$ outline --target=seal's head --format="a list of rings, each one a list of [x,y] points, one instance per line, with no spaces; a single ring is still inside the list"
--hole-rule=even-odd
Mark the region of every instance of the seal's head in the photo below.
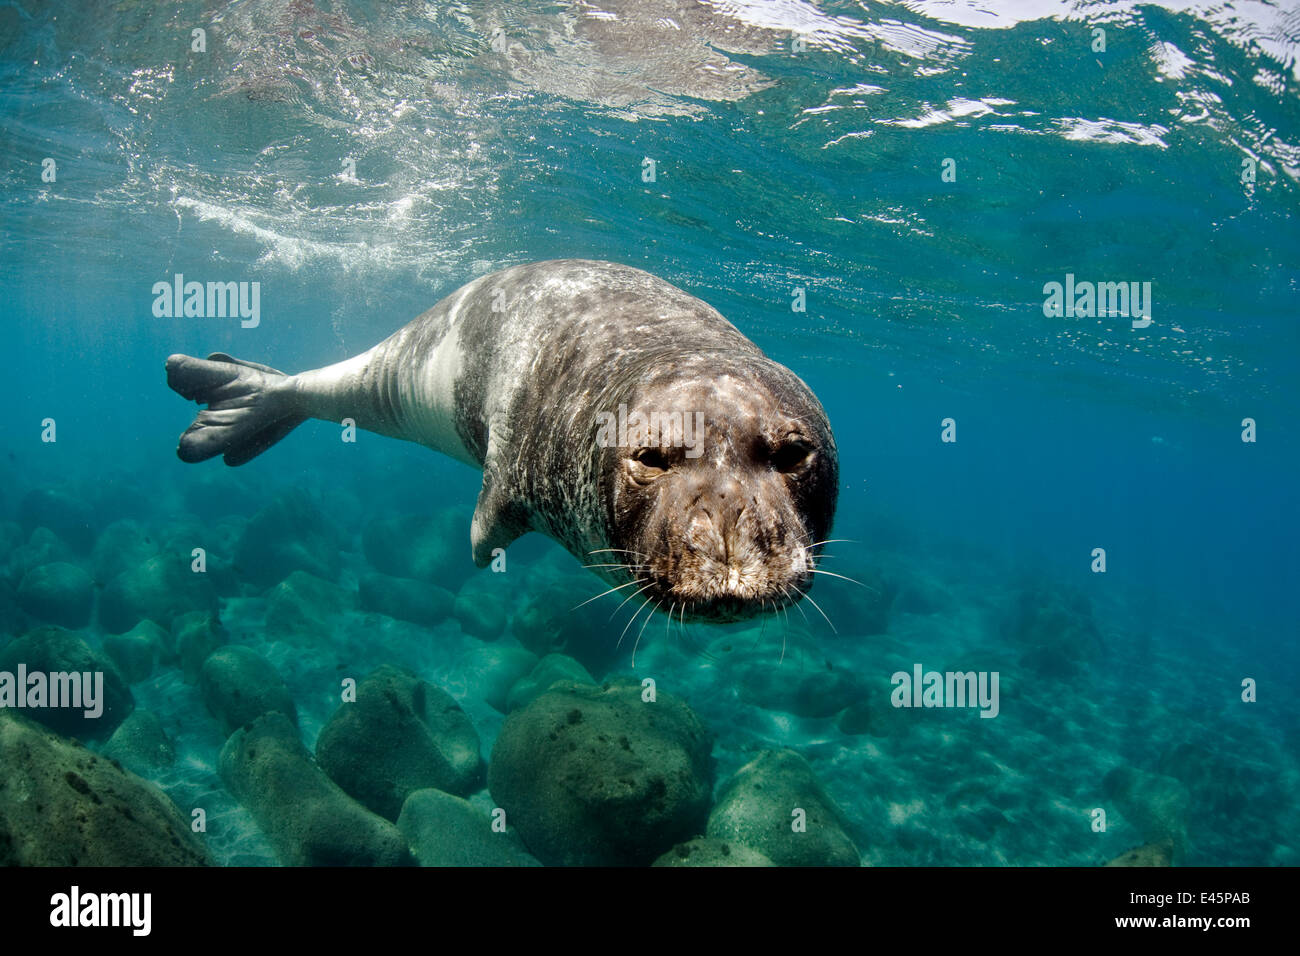
[[[620,441],[606,450],[612,545],[645,589],[639,594],[663,611],[694,619],[718,622],[739,620],[797,602],[812,584],[814,557],[829,533],[836,505],[838,482],[837,451],[826,414],[809,388],[789,370],[760,356],[723,354],[694,357],[638,382],[628,392],[619,414]]]

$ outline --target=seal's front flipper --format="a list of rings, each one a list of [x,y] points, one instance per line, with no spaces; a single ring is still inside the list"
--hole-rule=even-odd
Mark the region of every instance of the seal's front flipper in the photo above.
[[[206,360],[184,355],[172,355],[166,360],[167,380],[170,387],[184,397],[208,405],[182,435],[177,450],[178,457],[191,464],[222,454],[227,465],[236,466],[248,462],[284,437],[308,417],[296,409],[292,391],[283,386],[289,377],[271,367],[236,359],[224,353],[213,353]]]
[[[479,495],[471,528],[472,557],[477,567],[485,567],[493,560],[493,550],[506,547],[517,538],[531,530],[529,510],[503,490],[506,484],[494,479],[495,468],[485,467],[483,484]]]

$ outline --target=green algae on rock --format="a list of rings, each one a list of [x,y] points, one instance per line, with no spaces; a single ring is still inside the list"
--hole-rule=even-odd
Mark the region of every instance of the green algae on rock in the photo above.
[[[456,598],[451,591],[437,585],[410,579],[375,573],[363,575],[358,583],[361,609],[381,613],[394,618],[427,627],[435,626],[450,615]]]
[[[94,649],[76,633],[53,625],[35,629],[5,645],[0,651],[0,672],[13,675],[17,682],[20,667],[29,675],[40,673],[47,686],[47,695],[55,694],[54,684],[80,694],[82,706],[51,706],[56,702],[48,699],[24,711],[27,716],[61,734],[89,739],[103,739],[109,737],[117,726],[134,709],[134,699],[130,689],[112,662]],[[77,686],[74,690],[71,680],[75,674]],[[66,681],[53,675],[68,675]],[[5,706],[16,706],[14,701]]]
[[[265,592],[267,607],[265,625],[272,638],[315,648],[332,632],[339,617],[357,608],[358,596],[356,592],[321,579],[303,571],[296,571]]]
[[[651,866],[658,867],[774,867],[774,863],[764,855],[756,850],[738,843],[707,837],[698,837],[684,843],[679,844],[658,858]]]
[[[297,728],[282,714],[274,713],[260,717],[234,732],[223,747],[218,760],[220,776],[233,795],[247,807],[284,865],[359,866],[413,865],[414,861],[399,830],[390,822],[368,810],[343,792],[316,764],[299,739]]]
[[[99,620],[105,630],[112,633],[122,633],[132,629],[141,619],[151,619],[166,628],[171,628],[175,619],[190,611],[215,611],[217,604],[216,592],[205,574],[193,571],[190,555],[169,553],[156,555],[118,574],[105,588],[100,599]]]
[[[558,682],[565,681],[595,685],[596,681],[579,662],[564,654],[550,653],[537,662],[528,674],[522,677],[510,688],[507,698],[506,713],[511,712],[525,706]]]
[[[94,587],[92,578],[77,565],[65,562],[57,562],[36,567],[25,573],[17,590],[17,599],[25,612],[44,622],[74,629],[85,626],[89,621],[94,601]]]
[[[847,833],[849,826],[844,814],[823,788],[807,761],[793,750],[767,750],[745,765],[725,785],[710,815],[706,832],[709,837],[737,842],[758,851],[780,866],[860,866],[859,853]]]
[[[659,690],[652,701],[643,698],[642,683],[624,676],[600,686],[562,681],[508,716],[497,739],[489,765],[489,790],[533,854],[548,865],[648,865],[677,843],[699,833],[706,818],[712,787],[711,737],[685,701]]]
[[[477,643],[458,659],[455,669],[455,678],[460,686],[464,686],[470,698],[482,700],[498,712],[505,713],[512,688],[535,668],[539,659],[528,650],[503,643]]]
[[[83,747],[10,712],[0,711],[0,765],[6,769],[0,780],[0,865],[57,866],[153,866],[206,865],[211,862],[207,849],[192,832],[184,815],[160,789]]]
[[[141,621],[127,633],[105,635],[101,641],[104,654],[115,663],[125,680],[132,684],[148,679],[154,672],[160,662],[173,656],[169,650],[171,636],[151,620],[146,619]]]
[[[203,664],[199,675],[198,686],[208,711],[221,725],[223,733],[227,736],[237,728],[266,713],[279,712],[297,725],[297,713],[291,694],[277,671],[265,658],[250,648],[240,645],[227,645],[212,652]]]
[[[482,782],[482,765],[478,733],[454,699],[437,687],[400,668],[384,664],[358,685],[355,701],[341,703],[317,739],[316,754],[319,765],[339,787],[374,812],[395,821],[407,796],[413,791],[430,787],[459,795],[470,793]]]
[[[397,820],[397,826],[404,835],[421,866],[432,867],[540,866],[539,862],[526,852],[510,832],[494,832],[491,820],[464,799],[432,788],[413,791],[407,796]]]

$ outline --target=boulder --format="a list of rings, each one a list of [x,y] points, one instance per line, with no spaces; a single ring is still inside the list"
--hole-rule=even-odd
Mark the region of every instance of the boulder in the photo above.
[[[40,621],[74,629],[85,626],[89,621],[94,601],[94,585],[89,575],[78,566],[63,561],[37,567],[27,572],[23,577],[17,592],[17,598],[24,611]]]
[[[102,640],[103,651],[108,658],[113,661],[126,681],[132,684],[148,679],[162,660],[168,656],[168,646],[171,639],[169,634],[151,620],[142,620],[126,634],[106,635]]]
[[[1015,595],[1001,622],[1002,635],[1009,643],[1024,646],[1019,665],[1037,676],[1067,681],[1077,676],[1104,651],[1105,646],[1092,614],[1091,602],[1085,594],[1072,588],[1058,588],[1039,581],[1031,581]]]
[[[680,842],[701,831],[712,791],[711,738],[686,703],[661,690],[653,702],[643,700],[641,683],[622,677],[599,686],[562,681],[505,719],[489,764],[489,790],[531,852],[547,865],[647,865]]]
[[[320,767],[347,793],[377,814],[395,821],[407,796],[413,791],[431,787],[461,796],[473,792],[481,783],[482,767],[479,738],[470,721],[453,698],[435,686],[402,669],[387,664],[377,669],[357,686],[356,701],[342,703],[319,735],[315,753]]]
[[[467,698],[483,701],[499,712],[505,713],[511,688],[522,678],[527,676],[539,661],[530,651],[503,643],[475,644],[460,658],[455,669],[455,677],[458,687],[464,687]]]
[[[1235,752],[1229,747],[1217,747],[1212,750],[1192,741],[1184,741],[1174,746],[1161,755],[1157,769],[1160,774],[1178,779],[1187,787],[1192,806],[1200,818],[1205,813],[1234,818],[1245,812],[1252,798],[1251,784],[1255,782],[1255,775],[1241,752]],[[1257,790],[1254,795],[1257,800],[1260,796]]]
[[[231,734],[219,755],[219,773],[227,788],[249,810],[284,866],[386,866],[415,864],[397,827],[355,802],[322,772],[300,741],[297,729],[282,713],[265,714]]]
[[[235,553],[236,565],[242,575],[260,587],[271,587],[295,572],[304,572],[320,579],[333,580],[339,575],[341,535],[328,521],[316,503],[306,492],[295,489],[281,494],[252,518],[244,528]]]
[[[361,609],[381,613],[391,617],[428,627],[434,626],[450,616],[456,599],[452,592],[435,584],[374,573],[362,576],[359,589]]]
[[[387,575],[436,584],[454,592],[475,570],[469,547],[469,516],[458,510],[446,509],[429,516],[413,515],[378,518],[368,523],[361,534],[364,555],[374,568]]]
[[[921,722],[929,721],[935,711],[922,708],[893,707],[892,695],[896,687],[885,675],[873,675],[861,679],[861,688],[857,697],[837,716],[837,726],[843,733],[851,735],[868,735],[879,738],[899,737],[908,733]]]
[[[13,521],[0,519],[0,555],[11,556],[16,549],[22,546],[27,537],[19,524]],[[5,565],[9,564],[6,559]]]
[[[617,626],[611,635],[611,616],[625,596],[633,592],[635,588],[624,589],[601,600],[588,601],[610,586],[585,571],[580,577],[571,574],[530,586],[524,593],[511,621],[511,632],[519,643],[540,657],[553,653],[565,654],[593,673],[605,673],[629,646],[626,642],[621,650],[618,645],[617,631],[641,602],[630,602],[622,609]]]
[[[161,790],[74,742],[70,742],[12,712],[0,711],[0,811],[0,866],[97,866],[104,867],[209,865],[212,860],[183,815]]]
[[[135,707],[132,693],[113,663],[99,654],[76,633],[54,626],[43,626],[31,631],[0,649],[0,671],[14,675],[15,685],[18,681],[19,665],[23,665],[28,676],[27,706],[22,713],[60,734],[87,739],[106,739]],[[56,685],[64,689],[72,700],[80,699],[80,706],[53,706]],[[42,676],[44,704],[36,707],[31,697],[36,688],[29,679],[38,672]],[[91,708],[87,697],[102,696]],[[87,716],[86,710],[99,710],[98,716]],[[0,699],[3,699],[3,684],[0,684]],[[90,684],[86,683],[85,674],[90,674]],[[5,706],[16,706],[16,701]]]
[[[1147,772],[1128,766],[1121,766],[1109,772],[1103,780],[1104,791],[1116,804],[1125,818],[1135,826],[1147,843],[1170,843],[1177,852],[1181,850],[1185,837],[1190,798],[1186,787],[1176,778]]]
[[[542,658],[525,677],[520,678],[508,691],[506,712],[510,712],[526,706],[556,683],[566,681],[593,685],[597,683],[579,662],[563,654],[551,653]]]
[[[337,618],[356,609],[358,593],[297,570],[266,592],[267,609],[266,628],[273,639],[319,648],[322,643],[337,627]]]
[[[223,734],[228,735],[237,728],[267,713],[278,712],[297,725],[297,713],[291,694],[275,668],[262,656],[250,648],[240,645],[227,645],[214,650],[203,663],[198,680],[198,686],[208,711],[220,723]]]
[[[514,583],[507,581],[504,575],[487,572],[480,572],[464,582],[456,595],[453,606],[453,613],[465,633],[484,641],[495,641],[505,630],[508,620],[509,592]]]
[[[739,770],[723,788],[710,815],[706,832],[709,837],[740,843],[758,851],[780,866],[860,866],[859,852],[847,834],[849,826],[844,815],[819,782],[807,761],[792,750],[767,750]],[[794,826],[801,819],[804,829],[799,832]]]
[[[508,832],[494,832],[490,819],[464,799],[433,789],[422,789],[409,793],[396,822],[422,867],[540,866],[539,862],[525,851]]]
[[[16,590],[8,581],[0,579],[0,646],[4,645],[11,636],[23,633],[31,628],[35,623],[22,609],[18,602]]]
[[[101,751],[103,757],[116,761],[128,770],[143,777],[152,777],[174,764],[175,754],[173,744],[165,732],[159,717],[154,712],[137,709],[120,724]]]
[[[190,611],[214,611],[217,603],[215,591],[206,575],[191,570],[191,559],[187,553],[166,552],[153,557],[118,574],[105,588],[100,601],[100,623],[107,632],[124,633],[144,619],[152,620],[169,629],[177,617]]]
[[[191,685],[197,682],[204,663],[213,652],[227,643],[228,633],[215,614],[204,612],[190,612],[178,617],[173,624],[172,635],[172,644],[178,656],[184,682]]]
[[[98,537],[93,550],[92,563],[95,580],[105,585],[127,570],[141,565],[160,553],[159,543],[152,533],[136,521],[126,519],[109,524]]]
[[[6,575],[16,587],[28,571],[43,565],[73,561],[73,552],[60,538],[47,528],[39,527],[32,532],[26,541],[6,552],[8,556],[5,566]]]
[[[1174,847],[1172,842],[1166,841],[1161,843],[1147,844],[1136,847],[1103,864],[1106,867],[1167,867],[1172,866]]]
[[[835,669],[829,661],[806,664],[794,660],[774,661],[768,652],[754,651],[733,662],[732,682],[738,689],[741,700],[768,710],[780,711],[807,718],[829,717],[859,701],[865,692],[861,681],[843,669]]]
[[[699,837],[676,846],[656,860],[652,865],[656,867],[774,867],[774,863],[761,853],[743,845],[707,837]]]

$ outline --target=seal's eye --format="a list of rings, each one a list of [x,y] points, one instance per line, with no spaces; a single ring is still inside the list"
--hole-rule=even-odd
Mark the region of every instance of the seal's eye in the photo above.
[[[647,447],[638,450],[633,456],[634,460],[648,469],[667,470],[669,466],[667,458],[659,448]]]
[[[670,470],[671,464],[668,456],[662,449],[655,447],[644,447],[636,450],[628,460],[629,471],[635,481],[644,485]]]
[[[798,439],[792,439],[784,442],[772,451],[770,459],[772,467],[777,471],[786,474],[798,473],[804,469],[810,460],[813,450],[812,446]]]

